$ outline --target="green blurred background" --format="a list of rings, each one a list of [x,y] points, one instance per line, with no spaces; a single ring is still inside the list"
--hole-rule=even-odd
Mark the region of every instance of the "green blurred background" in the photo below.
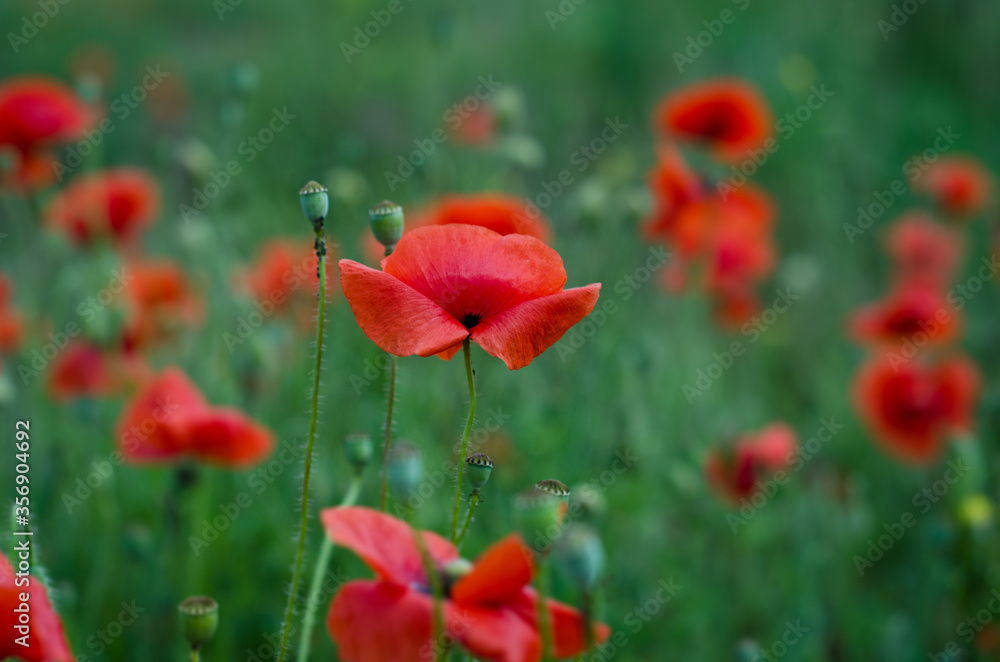
[[[169,71],[167,93],[129,113],[81,169],[126,163],[150,168],[164,187],[164,213],[145,239],[146,253],[174,257],[205,287],[206,323],[150,359],[155,365],[180,364],[213,402],[237,405],[297,446],[305,440],[312,345],[280,321],[269,321],[231,352],[224,340],[254,308],[229,286],[233,269],[251,261],[261,240],[278,235],[311,240],[295,192],[309,178],[330,186],[333,203],[327,227],[341,257],[359,257],[369,206],[387,197],[409,208],[448,191],[501,190],[533,199],[566,168],[575,180],[546,210],[573,286],[598,281],[620,306],[576,352],[560,343],[519,373],[474,348],[482,423],[494,409],[508,416],[489,446],[502,451],[465,551],[475,553],[511,529],[510,495],[541,478],[600,485],[610,513],[599,524],[609,559],[600,597],[601,618],[628,638],[614,659],[749,660],[747,639],[769,649],[797,620],[806,629],[784,660],[922,660],[955,638],[955,628],[997,583],[993,528],[967,540],[953,514],[970,488],[994,498],[1000,393],[996,384],[999,291],[990,286],[970,301],[964,345],[987,376],[978,433],[986,484],[953,490],[862,577],[852,561],[944,468],[903,469],[872,445],[853,417],[847,389],[862,352],[844,340],[844,317],[854,306],[878,296],[887,283],[878,230],[914,202],[908,194],[851,244],[842,226],[899,178],[907,158],[931,146],[940,127],[959,133],[954,151],[972,153],[995,170],[1000,139],[1000,3],[928,0],[893,33],[878,28],[893,12],[892,2],[666,2],[476,1],[401,0],[403,9],[348,64],[341,49],[387,2],[69,0],[18,53],[0,47],[0,76],[39,72],[70,80],[86,61],[113,63],[105,96],[110,102],[140,82],[148,65]],[[249,660],[279,628],[292,558],[301,465],[290,465],[259,495],[248,486],[249,473],[207,469],[175,509],[172,469],[120,467],[70,513],[63,497],[112,453],[120,400],[55,405],[40,378],[23,385],[14,368],[48,339],[32,339],[5,367],[4,431],[20,418],[31,419],[35,542],[78,660],[181,660],[174,605],[193,592],[211,595],[221,603],[222,624],[204,659]],[[646,207],[645,175],[656,159],[650,112],[664,92],[718,74],[742,76],[759,86],[779,118],[803,105],[815,84],[833,94],[751,178],[777,199],[782,263],[762,296],[790,286],[801,298],[752,344],[724,375],[692,403],[682,392],[735,338],[714,328],[705,300],[669,297],[651,281],[626,297],[614,284],[635,273],[650,255],[636,233]],[[726,506],[707,488],[700,468],[707,449],[731,431],[755,429],[774,419],[787,420],[806,441],[830,418],[845,425],[760,512],[733,533]],[[313,504],[326,507],[339,501],[350,476],[338,444],[353,429],[379,435],[384,414],[384,376],[357,390],[351,380],[381,359],[340,297],[330,308]],[[108,266],[5,214],[0,269],[14,276],[18,306],[31,318],[48,317],[56,330],[73,318],[76,304],[107,276]],[[451,458],[466,408],[462,363],[412,357],[399,360],[397,435],[421,446],[429,472]],[[488,149],[442,144],[411,177],[391,191],[384,174],[446,122],[445,113],[491,75],[516,112],[498,142]],[[196,557],[187,538],[244,490],[254,503]],[[231,158],[244,169],[197,217],[186,223],[179,209]],[[629,126],[583,173],[571,161],[573,152],[599,135],[608,117]],[[284,108],[296,118],[250,163],[238,145]],[[679,72],[674,58],[725,9],[736,18]],[[450,513],[451,480],[413,515],[419,525],[442,530]],[[37,2],[5,0],[0,9],[5,35],[38,9]],[[145,610],[109,644],[98,635],[119,618],[123,601]],[[989,227],[971,229],[967,276],[989,249]],[[352,578],[368,572],[350,553],[339,549],[330,568]],[[618,451],[640,458],[624,474],[606,479]],[[334,645],[318,627],[313,656],[331,660]],[[667,604],[655,601],[661,580],[682,587]],[[377,465],[367,474],[363,500],[377,499]],[[179,166],[179,153],[204,165],[199,179]],[[576,593],[559,578],[555,593],[571,603]],[[4,458],[0,478],[12,485],[12,463]],[[308,549],[318,550],[319,530],[314,525]]]

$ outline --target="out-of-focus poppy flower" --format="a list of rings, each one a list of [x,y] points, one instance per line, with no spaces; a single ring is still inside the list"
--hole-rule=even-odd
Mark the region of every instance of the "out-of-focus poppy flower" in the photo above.
[[[24,331],[24,323],[22,315],[13,308],[12,301],[13,286],[10,281],[4,274],[0,273],[0,353],[9,353],[15,351],[20,345],[23,339]]]
[[[677,217],[681,210],[705,197],[706,192],[700,178],[687,165],[679,149],[672,145],[662,149],[656,167],[650,173],[648,178],[649,186],[654,198],[654,209],[650,218],[644,223],[643,232],[648,242],[673,237]]]
[[[948,301],[944,292],[937,288],[914,282],[900,284],[883,300],[862,307],[852,315],[849,324],[851,334],[855,341],[863,344],[874,343],[894,346],[910,342],[919,348],[947,343],[958,337],[961,329],[961,314]]]
[[[709,455],[705,468],[708,481],[727,500],[737,504],[741,499],[752,497],[759,489],[759,481],[769,479],[771,474],[788,466],[798,445],[797,435],[791,427],[783,423],[773,423],[756,432],[739,437],[730,449],[713,449]]]
[[[725,195],[719,194],[708,196],[685,206],[678,212],[673,232],[670,236],[674,246],[682,256],[689,257],[702,253],[715,238],[735,227],[743,234],[753,234],[761,237],[769,235],[772,230],[776,214],[774,203],[764,191],[750,185],[746,185]]]
[[[729,331],[736,331],[744,326],[760,308],[760,300],[751,284],[737,284],[719,289],[712,293],[713,299],[713,316],[716,323],[722,328]]]
[[[66,639],[62,623],[50,601],[46,588],[39,577],[30,575],[20,578],[29,580],[28,586],[16,584],[15,570],[5,554],[0,554],[0,625],[6,634],[0,639],[0,658],[14,658],[30,662],[73,662],[74,658]],[[23,640],[27,645],[21,645],[17,639],[23,635],[17,628],[24,624],[19,620],[20,612],[16,611],[22,603],[21,596],[24,592],[28,594],[27,604],[30,616],[30,631]]]
[[[147,226],[155,221],[160,205],[160,196],[158,184],[144,171],[133,168],[120,168],[84,175],[76,178],[51,201],[46,213],[49,225],[79,244],[86,245],[100,238],[109,238],[120,244],[129,243]]]
[[[726,161],[735,161],[747,157],[747,151],[761,147],[773,133],[773,118],[766,102],[755,88],[747,82],[736,79],[716,79],[691,85],[669,94],[661,103],[655,115],[655,124],[667,135],[683,141],[692,141],[705,145],[719,158]]]
[[[81,397],[102,397],[118,393],[148,376],[146,367],[139,357],[112,352],[85,341],[74,340],[67,345],[54,360],[49,374],[48,389],[54,398],[61,401]]]
[[[433,225],[464,224],[486,228],[501,235],[520,234],[531,236],[547,243],[551,240],[551,231],[548,221],[538,212],[533,214],[533,210],[525,199],[501,193],[482,193],[467,195],[452,194],[444,196],[434,205],[419,217],[422,222]]]
[[[169,337],[179,328],[194,326],[200,323],[203,313],[202,304],[195,295],[182,269],[175,263],[168,260],[151,260],[130,262],[124,269],[128,279],[125,291],[125,298],[130,308],[125,330],[125,344],[128,351],[139,349]]]
[[[934,221],[929,217],[919,212],[912,212],[897,220],[891,227],[886,237],[887,250],[892,260],[897,281],[908,283],[917,283],[931,287],[945,288],[951,281],[964,252],[963,238],[954,230]]]
[[[360,327],[376,345],[395,356],[443,354],[448,359],[458,351],[466,337],[476,341],[487,353],[502,359],[510,370],[523,368],[560,338],[567,330],[592,311],[600,292],[600,283],[564,291],[566,273],[559,254],[534,237],[516,234],[503,236],[485,228],[459,224],[418,228],[404,234],[394,253],[382,261],[382,272],[347,259],[339,262],[342,287]]]
[[[18,184],[33,187],[50,182],[55,173],[48,149],[61,143],[77,140],[93,121],[93,113],[69,87],[54,79],[34,76],[9,78],[0,84],[0,146],[9,145],[16,151],[18,158]]]
[[[990,174],[979,161],[967,156],[946,156],[933,163],[914,184],[914,188],[931,196],[937,206],[950,216],[957,218],[967,218],[975,216],[985,211],[993,201],[994,183]]]
[[[313,247],[310,243],[297,240],[280,238],[267,241],[259,250],[256,261],[252,266],[237,273],[235,279],[236,287],[253,297],[259,307],[268,308],[268,301],[273,307],[274,312],[291,316],[301,328],[311,328],[318,292],[317,261]],[[327,268],[327,301],[332,298],[336,289],[331,280],[330,267],[336,256],[333,247],[328,245]]]
[[[232,467],[242,467],[258,463],[271,452],[274,444],[273,433],[235,409],[211,406],[180,369],[172,367],[166,369],[146,384],[125,407],[117,426],[120,450],[127,461],[135,463],[167,462],[187,458]]]
[[[965,357],[953,357],[931,364],[916,358],[907,361],[887,354],[872,358],[859,369],[853,388],[854,405],[861,419],[888,452],[906,462],[917,464],[933,462],[949,435],[971,431],[974,426],[974,411],[980,387],[980,376],[975,366]]]
[[[487,103],[482,103],[474,110],[450,115],[453,121],[449,123],[449,132],[452,138],[458,143],[470,146],[481,146],[486,145],[493,141],[498,123],[496,114],[491,105]]]
[[[420,659],[433,649],[433,597],[415,537],[420,535],[446,590],[442,607],[445,633],[476,658],[498,662],[535,662],[541,658],[541,643],[537,623],[537,595],[528,586],[533,574],[532,555],[515,533],[488,548],[473,564],[460,561],[457,548],[433,532],[415,532],[409,525],[388,515],[361,506],[325,509],[321,515],[327,534],[339,545],[352,550],[377,574],[374,580],[354,580],[343,585],[331,603],[327,622],[330,633],[339,646],[339,655],[348,662],[384,662]],[[586,650],[585,623],[578,611],[550,599],[547,603],[552,631],[552,655],[558,659],[570,658]],[[602,624],[593,625],[595,640],[600,643],[607,639],[610,630]]]

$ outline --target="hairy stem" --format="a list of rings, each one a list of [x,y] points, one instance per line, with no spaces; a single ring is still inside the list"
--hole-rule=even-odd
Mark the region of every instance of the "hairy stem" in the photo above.
[[[480,499],[480,494],[478,490],[474,490],[470,495],[470,503],[464,524],[456,542],[455,541],[456,546],[460,546],[465,537]]]
[[[457,471],[457,477],[451,528],[451,541],[456,542],[461,497],[462,493],[461,489],[469,440],[474,420],[476,408],[476,395],[474,377],[471,362],[471,338],[467,337],[463,343],[463,348],[470,400],[468,416],[462,438],[460,454]]]
[[[385,512],[387,508],[388,488],[388,474],[387,467],[389,451],[391,446],[392,424],[395,396],[397,365],[397,359],[395,355],[389,354],[390,362],[388,369],[388,395],[384,435],[384,444],[382,458],[382,470],[380,504],[381,511]]]

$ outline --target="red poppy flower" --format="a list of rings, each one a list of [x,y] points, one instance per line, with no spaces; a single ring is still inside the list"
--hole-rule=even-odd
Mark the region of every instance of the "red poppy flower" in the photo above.
[[[511,370],[523,368],[561,337],[567,330],[592,311],[599,295],[600,283],[563,291],[567,276],[558,253],[533,237],[517,234],[503,236],[485,228],[459,224],[418,228],[404,234],[393,254],[382,261],[382,272],[347,259],[339,262],[342,287],[362,331],[379,347],[396,356],[444,354],[449,359],[469,336],[489,354],[501,358]]]
[[[266,241],[259,250],[255,264],[236,274],[236,287],[250,294],[260,306],[266,307],[269,302],[276,313],[289,315],[303,328],[311,328],[318,293],[317,260],[311,243],[290,239],[279,238]],[[327,268],[327,301],[331,299],[336,290],[331,281],[330,267],[336,256],[333,247],[328,245]]]
[[[146,367],[138,357],[118,355],[86,341],[74,340],[67,345],[54,360],[49,374],[48,389],[54,398],[61,401],[81,397],[103,397],[121,392],[130,385],[141,381],[148,376]]]
[[[47,591],[40,578],[29,575],[17,578],[13,567],[5,554],[0,554],[0,625],[5,633],[0,639],[0,658],[15,658],[29,662],[74,662],[74,657],[67,642],[61,620],[50,602]],[[17,629],[22,625],[19,612],[14,610],[21,606],[21,593],[28,593],[27,603],[30,617],[30,630],[25,641],[27,646],[20,645],[17,640],[23,633]],[[28,586],[16,583],[18,579],[28,579]]]
[[[330,539],[356,553],[377,574],[374,580],[353,580],[343,585],[331,603],[327,624],[345,662],[400,662],[422,659],[433,647],[433,598],[415,538],[416,533],[409,525],[388,515],[361,506],[325,509],[320,515]],[[448,635],[476,658],[498,662],[535,662],[541,658],[541,642],[536,621],[538,596],[528,587],[533,571],[530,553],[517,535],[511,535],[486,550],[467,572],[456,579],[450,574],[443,605],[444,626]],[[547,602],[552,626],[553,656],[560,659],[573,657],[585,651],[585,623],[578,612],[551,599]],[[444,566],[460,558],[455,546],[432,532],[419,532],[435,565],[445,580]],[[609,634],[607,626],[595,624],[595,639],[601,643]]]
[[[951,216],[961,218],[966,218],[978,215],[986,210],[993,200],[994,186],[992,177],[979,161],[967,156],[951,156],[942,158],[930,166],[920,179],[916,180],[914,188],[931,196],[940,209]]]
[[[654,118],[661,131],[680,140],[694,141],[705,145],[723,160],[734,161],[747,157],[747,150],[759,148],[773,133],[773,118],[766,102],[751,84],[737,79],[716,79],[688,86],[669,94],[661,103]]]
[[[126,286],[124,296],[131,308],[125,331],[125,348],[130,351],[142,348],[170,337],[180,327],[197,325],[202,320],[203,308],[179,265],[168,260],[150,260],[129,263],[123,271],[130,279]]]
[[[449,125],[450,134],[457,143],[470,146],[482,146],[491,143],[494,138],[498,122],[496,114],[492,107],[486,103],[481,103],[476,109],[461,115],[454,116],[458,124]]]
[[[708,458],[705,470],[708,481],[725,498],[737,504],[742,499],[752,497],[759,489],[759,481],[768,479],[775,472],[787,467],[798,445],[797,435],[791,427],[783,423],[773,423],[756,432],[739,437],[730,449],[713,449]]]
[[[955,270],[964,254],[964,243],[962,237],[954,230],[934,221],[929,217],[919,212],[912,212],[897,220],[891,227],[886,237],[887,249],[894,263],[895,276],[898,281],[921,284],[931,287],[945,288],[953,279]]]
[[[15,351],[20,345],[23,339],[24,331],[24,322],[21,314],[15,310],[11,304],[13,287],[10,281],[4,274],[0,273],[0,353],[9,353]]]
[[[762,237],[770,236],[776,215],[775,206],[769,195],[756,187],[746,185],[724,195],[715,194],[686,205],[678,212],[671,238],[674,246],[682,256],[689,257],[704,253],[709,246],[719,235],[733,230],[747,236]]]
[[[160,206],[160,196],[158,184],[142,170],[130,168],[120,168],[81,176],[75,179],[51,201],[46,214],[49,225],[81,245],[89,244],[99,238],[109,237],[119,244],[126,244],[135,239],[143,228],[154,222]]]
[[[963,357],[954,357],[931,364],[915,359],[906,361],[886,356],[876,356],[861,367],[854,383],[854,404],[859,416],[889,453],[909,463],[930,463],[937,457],[949,434],[970,431],[974,425],[974,409],[980,386],[980,376],[975,366]]]
[[[648,241],[653,241],[672,238],[676,225],[678,214],[689,205],[702,199],[707,195],[703,185],[697,174],[692,171],[684,160],[680,150],[672,145],[661,150],[657,166],[650,173],[648,178],[649,186],[654,198],[654,210],[652,216],[644,224],[643,233]]]
[[[534,237],[546,243],[551,241],[551,230],[546,218],[538,212],[536,217],[525,199],[501,193],[481,193],[468,195],[453,194],[444,196],[421,216],[423,222],[435,225],[462,224],[484,227],[501,235],[522,234]]]
[[[167,368],[143,387],[125,407],[117,426],[120,449],[126,460],[137,463],[174,461],[188,457],[210,463],[234,467],[241,467],[255,464],[269,455],[274,445],[274,438],[271,431],[250,419],[236,409],[215,407],[208,404],[200,392],[179,368]]]
[[[923,285],[918,282],[900,283],[885,299],[862,307],[853,314],[849,322],[851,334],[856,342],[895,345],[910,342],[919,348],[947,343],[958,337],[961,329],[961,315],[948,301],[944,292],[937,288]]]
[[[8,79],[0,84],[0,146],[9,145],[15,150],[19,159],[19,183],[28,186],[37,186],[51,181],[54,176],[53,164],[46,150],[57,144],[79,139],[83,131],[92,123],[93,115],[89,108],[78,98],[70,88],[56,80],[43,77],[25,76]]]

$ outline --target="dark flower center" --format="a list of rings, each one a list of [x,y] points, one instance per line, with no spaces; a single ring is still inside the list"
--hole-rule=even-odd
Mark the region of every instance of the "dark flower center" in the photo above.
[[[471,329],[477,325],[481,320],[480,314],[469,313],[464,315],[461,322],[467,329]]]

